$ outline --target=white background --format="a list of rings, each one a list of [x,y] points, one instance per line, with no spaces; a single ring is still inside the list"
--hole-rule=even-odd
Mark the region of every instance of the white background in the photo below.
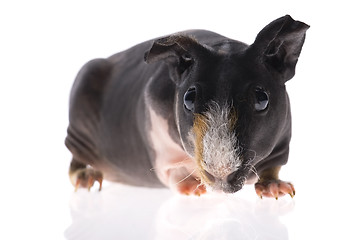
[[[0,6],[0,167],[0,239],[332,239],[360,239],[360,158],[360,72],[361,62],[360,5],[355,1],[185,1],[112,1],[35,1],[1,1]],[[66,134],[69,91],[77,72],[85,62],[93,58],[109,56],[145,40],[186,29],[198,28],[207,29],[250,44],[261,29],[271,21],[286,14],[311,25],[297,68],[297,74],[287,85],[292,104],[294,132],[289,163],[281,172],[281,178],[294,182],[297,194],[293,201],[289,196],[279,200],[258,200],[251,185],[232,196],[211,195],[198,198],[177,196],[166,189],[158,190],[135,188],[107,183],[102,193],[81,191],[75,194],[66,174],[71,157],[63,143]]]

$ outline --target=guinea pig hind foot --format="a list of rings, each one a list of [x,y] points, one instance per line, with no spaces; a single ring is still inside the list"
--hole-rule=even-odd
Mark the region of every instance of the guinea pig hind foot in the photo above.
[[[99,182],[99,192],[102,189],[103,175],[100,171],[97,170],[80,163],[76,162],[73,160],[69,170],[69,175],[71,182],[74,186],[75,188],[75,192],[80,188],[87,188],[89,192],[91,188],[94,185],[95,181]]]

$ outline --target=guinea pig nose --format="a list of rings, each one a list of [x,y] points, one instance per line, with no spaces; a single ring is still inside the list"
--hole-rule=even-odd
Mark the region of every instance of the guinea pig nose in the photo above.
[[[206,177],[209,181],[213,183],[214,181],[215,183],[215,177],[207,171],[205,170],[204,169],[204,173]]]
[[[239,172],[237,170],[233,172],[234,173],[229,174],[227,178],[227,182],[230,183],[235,182],[237,180],[237,176]]]

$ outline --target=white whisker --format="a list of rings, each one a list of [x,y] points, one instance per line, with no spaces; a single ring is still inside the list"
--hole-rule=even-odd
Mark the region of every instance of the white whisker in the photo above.
[[[199,183],[195,189],[192,191],[194,192],[200,187],[205,184]]]
[[[196,170],[195,168],[194,170],[182,179],[179,181],[173,184],[174,186],[179,184],[186,180],[193,175],[193,174]]]
[[[260,180],[260,178],[257,172],[257,169],[253,166],[251,164],[251,169],[250,170],[254,173],[258,180]]]

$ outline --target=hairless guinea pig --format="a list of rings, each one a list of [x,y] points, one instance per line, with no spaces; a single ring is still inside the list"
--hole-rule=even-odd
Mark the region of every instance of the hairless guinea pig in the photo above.
[[[241,189],[245,183],[255,183],[256,193],[260,196],[277,198],[288,193],[293,197],[295,193],[293,185],[278,178],[281,166],[287,164],[291,134],[291,119],[290,106],[285,83],[295,75],[295,67],[305,39],[305,33],[309,26],[286,15],[270,23],[257,36],[254,43],[250,45],[205,30],[191,30],[145,42],[105,59],[96,59],[89,62],[81,69],[71,90],[68,135],[65,142],[73,157],[69,171],[70,178],[76,189],[83,187],[91,188],[96,180],[100,183],[100,190],[103,178],[109,180],[137,186],[156,187],[169,187],[183,194],[204,194],[208,190],[222,191],[228,193],[233,193]]]

